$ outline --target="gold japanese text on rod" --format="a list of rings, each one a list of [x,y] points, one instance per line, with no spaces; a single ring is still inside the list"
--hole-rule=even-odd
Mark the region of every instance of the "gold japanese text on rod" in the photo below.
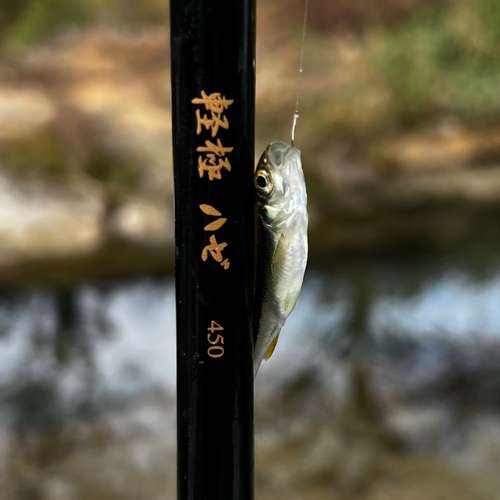
[[[203,128],[210,132],[214,141],[220,129],[229,129],[229,122],[224,113],[234,101],[227,99],[219,93],[208,94],[202,90],[201,96],[192,100],[192,104],[204,106],[206,113],[202,114],[199,107],[196,111],[196,134],[199,135],[203,132]],[[199,153],[197,164],[200,178],[204,178],[206,172],[208,181],[221,180],[223,168],[230,173],[232,167],[226,155],[232,152],[234,148],[223,145],[219,137],[215,142],[207,140],[195,150]],[[223,256],[224,249],[228,246],[228,242],[218,242],[215,234],[212,234],[209,239],[209,244],[204,247],[201,253],[201,258],[203,262],[207,261],[210,255],[214,261],[220,264],[224,270],[229,269],[230,265],[229,259]],[[212,320],[211,326],[207,329],[210,333],[206,336],[209,346],[207,350],[208,355],[213,358],[221,358],[224,353],[224,336],[214,331],[224,331],[223,327]],[[199,208],[206,215],[215,218],[204,226],[204,231],[215,233],[219,229],[227,222],[227,218],[223,217],[221,212],[209,204],[200,204]]]

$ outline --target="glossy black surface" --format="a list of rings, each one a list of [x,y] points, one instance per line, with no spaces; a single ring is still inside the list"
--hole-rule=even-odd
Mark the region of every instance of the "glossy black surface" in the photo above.
[[[176,234],[177,359],[178,445],[178,500],[253,500],[253,388],[251,311],[253,280],[253,239],[254,101],[255,8],[253,0],[171,0],[171,44]],[[224,113],[229,123],[229,129],[220,128],[215,137],[205,128],[197,135],[196,109],[210,116],[210,112],[191,102],[203,92],[209,95],[216,92],[234,101]],[[232,171],[222,170],[220,180],[209,180],[207,173],[199,177],[197,148],[209,141],[216,143],[219,138],[223,146],[235,148],[226,155]],[[209,329],[212,319],[225,329],[211,335],[223,334],[224,338],[224,355],[213,359],[207,354]],[[202,261],[202,251],[213,234],[219,243],[227,243],[221,254],[231,263],[226,271],[208,252],[206,261]],[[216,231],[205,231],[203,227],[219,218],[202,213],[201,204],[211,205],[228,221]]]

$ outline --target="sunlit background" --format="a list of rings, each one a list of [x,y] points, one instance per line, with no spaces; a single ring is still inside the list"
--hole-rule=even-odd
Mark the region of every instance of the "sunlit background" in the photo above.
[[[310,262],[301,299],[285,327],[272,360],[262,366],[256,385],[256,498],[260,500],[487,500],[500,498],[500,432],[500,0],[311,0],[300,90],[300,115],[295,144],[301,149],[310,199]],[[8,500],[168,500],[175,498],[175,328],[168,0],[1,0],[0,25],[0,498]],[[304,0],[259,0],[257,54],[257,155],[270,140],[289,140],[296,97]]]

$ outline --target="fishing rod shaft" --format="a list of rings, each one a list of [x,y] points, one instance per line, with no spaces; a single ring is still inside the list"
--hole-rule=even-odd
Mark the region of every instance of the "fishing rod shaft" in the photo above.
[[[252,321],[254,242],[254,190],[255,10],[254,0],[171,0],[172,113],[175,197],[177,342],[178,500],[253,500],[253,442],[253,344]]]

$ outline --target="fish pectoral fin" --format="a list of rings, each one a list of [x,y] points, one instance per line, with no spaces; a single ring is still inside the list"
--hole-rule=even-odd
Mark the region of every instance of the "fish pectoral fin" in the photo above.
[[[290,246],[290,242],[287,238],[284,232],[281,232],[278,242],[275,249],[272,261],[272,272],[277,274],[279,273],[279,269],[287,260],[287,253]],[[283,312],[286,318],[292,312],[296,305],[300,294],[302,280],[301,278],[299,285],[294,277],[292,280],[289,279],[288,284],[288,289],[286,293],[286,297],[283,304]]]
[[[270,345],[266,353],[265,359],[267,360],[271,358],[272,354],[273,354],[277,344],[279,337],[279,333],[273,340]]]
[[[274,250],[272,261],[272,273],[276,272],[283,263],[286,258],[286,243],[284,233],[280,232],[278,241]]]

